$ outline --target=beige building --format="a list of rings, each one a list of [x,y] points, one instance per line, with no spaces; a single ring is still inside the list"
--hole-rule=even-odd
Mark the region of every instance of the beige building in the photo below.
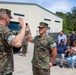
[[[44,22],[48,23],[49,24],[48,31],[49,32],[60,32],[62,30],[63,22],[62,24],[63,19],[59,17],[50,11],[37,4],[31,3],[23,3],[9,2],[0,2],[0,8],[6,8],[11,10],[12,12],[13,19],[11,19],[11,21],[18,22],[18,17],[21,16],[26,20],[24,21],[30,25],[31,32],[33,36],[34,36],[38,34],[38,28],[37,28],[39,24],[39,22],[43,21]]]

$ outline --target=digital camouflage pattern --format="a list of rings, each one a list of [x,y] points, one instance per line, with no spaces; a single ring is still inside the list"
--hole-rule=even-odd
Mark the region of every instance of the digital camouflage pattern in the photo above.
[[[26,55],[28,46],[28,35],[27,37],[28,33],[26,33],[22,44],[22,52],[24,56]],[[29,31],[29,34],[31,34],[31,31]],[[26,32],[27,32],[27,31],[26,30]]]
[[[50,75],[50,69],[41,69],[33,66],[33,75]]]
[[[13,72],[14,68],[13,70],[13,52],[11,51],[13,51],[11,46],[9,49],[7,48],[6,47],[3,43],[3,42],[0,41],[0,75],[5,75],[11,72]],[[8,28],[3,25],[0,25],[0,38],[1,40],[1,36],[4,41],[5,42],[9,45],[7,42],[8,37],[11,35],[13,35],[12,31],[11,33],[10,30]]]
[[[51,51],[50,53],[51,49],[50,51],[50,45],[54,43],[54,42],[50,36],[46,35],[42,37],[40,35],[36,36],[33,40],[34,44],[34,50],[32,62],[33,66],[44,69],[49,69],[50,67],[49,68],[49,63],[51,59]]]
[[[26,35],[23,41],[22,46],[22,52],[24,56],[26,55],[28,44],[28,39],[27,35]]]

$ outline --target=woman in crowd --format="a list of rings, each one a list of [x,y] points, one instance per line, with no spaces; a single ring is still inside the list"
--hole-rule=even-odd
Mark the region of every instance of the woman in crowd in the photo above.
[[[74,40],[73,41],[73,46],[67,50],[65,51],[68,52],[69,52],[69,56],[67,58],[67,62],[70,69],[74,69],[74,67],[76,59],[76,39]]]

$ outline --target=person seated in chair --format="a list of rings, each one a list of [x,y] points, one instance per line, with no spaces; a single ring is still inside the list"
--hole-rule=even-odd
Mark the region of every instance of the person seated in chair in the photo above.
[[[67,50],[67,46],[65,45],[63,40],[61,39],[60,43],[58,44],[57,45],[57,56],[56,57],[60,56],[61,60],[60,61],[60,68],[64,67],[63,66],[63,63],[65,54],[65,50]],[[53,66],[57,65],[56,64],[56,60],[55,58]]]
[[[68,52],[69,52],[69,56],[67,57],[67,61],[69,68],[70,69],[74,69],[74,67],[76,59],[76,39],[74,40],[73,41],[73,46],[67,50],[65,51]]]

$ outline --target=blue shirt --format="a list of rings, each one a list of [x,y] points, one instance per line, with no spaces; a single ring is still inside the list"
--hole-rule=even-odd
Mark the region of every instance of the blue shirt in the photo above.
[[[61,46],[59,43],[57,46],[58,51],[57,49],[57,53],[60,54],[65,54],[65,50],[67,50],[67,46],[64,44]]]

